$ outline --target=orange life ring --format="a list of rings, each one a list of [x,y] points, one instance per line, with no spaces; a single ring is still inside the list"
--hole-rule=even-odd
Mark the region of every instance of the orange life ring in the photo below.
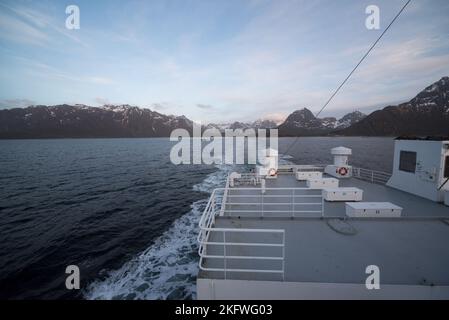
[[[342,167],[338,169],[337,172],[339,175],[343,176],[347,175],[348,171],[348,169],[344,167]]]
[[[272,168],[268,171],[268,175],[271,176],[275,176],[277,172],[278,171],[274,168]]]

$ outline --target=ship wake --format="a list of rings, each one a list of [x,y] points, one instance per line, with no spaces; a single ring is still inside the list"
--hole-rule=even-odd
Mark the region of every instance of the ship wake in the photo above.
[[[196,278],[198,271],[198,249],[197,240],[199,219],[207,203],[207,198],[193,203],[190,211],[174,222],[170,228],[154,241],[152,245],[135,258],[123,265],[120,269],[109,272],[105,279],[95,281],[89,285],[84,294],[86,299],[175,299],[196,299]],[[207,176],[201,183],[194,186],[193,190],[211,193],[215,188],[224,186],[228,173],[232,170],[232,166],[219,165],[217,171]]]

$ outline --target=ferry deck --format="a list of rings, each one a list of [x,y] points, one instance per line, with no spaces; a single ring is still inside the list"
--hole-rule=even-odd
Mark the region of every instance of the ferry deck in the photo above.
[[[347,201],[326,201],[323,196],[323,189],[310,188],[306,181],[297,179],[296,172],[321,171],[324,179],[329,178],[322,166],[279,166],[276,178],[267,178],[263,184],[256,174],[244,173],[221,189],[215,189],[201,220],[199,238],[200,270],[197,281],[198,299],[449,299],[449,206],[385,185],[391,175],[352,167],[352,177],[338,179],[339,188],[356,188],[363,191],[363,201],[392,203],[402,209],[400,217],[386,216],[347,216]],[[370,271],[366,268],[375,265],[379,271],[380,289],[368,289],[365,283]]]

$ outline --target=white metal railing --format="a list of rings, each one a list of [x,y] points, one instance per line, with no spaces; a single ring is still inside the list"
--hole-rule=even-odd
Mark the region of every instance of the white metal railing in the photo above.
[[[199,266],[202,271],[222,272],[226,280],[229,273],[242,272],[279,274],[284,281],[285,275],[285,229],[219,228],[215,226],[216,215],[226,215],[231,216],[235,215],[247,217],[283,216],[296,217],[299,213],[308,217],[324,217],[324,200],[320,190],[305,188],[255,188],[251,187],[235,188],[229,188],[229,176],[225,187],[214,190],[200,219],[199,225],[200,229],[198,236],[199,247],[198,252],[200,257]],[[359,179],[381,184],[385,184],[391,176],[389,173],[353,167],[353,176]],[[257,263],[258,268],[242,268],[231,262],[236,260],[273,261],[280,262],[276,267],[260,268],[263,264]],[[298,170],[321,170],[323,166],[311,166],[294,165],[280,167],[287,173],[290,169],[293,174]],[[244,173],[239,182],[243,184],[253,184],[257,178],[254,173]],[[259,241],[243,242],[239,239],[251,239],[250,235],[262,235]],[[268,248],[260,254],[250,248]],[[206,261],[221,261],[218,266],[212,262],[206,265]],[[246,255],[244,250],[231,250],[236,247],[243,249],[248,249]],[[245,234],[245,237],[235,235],[241,235]]]
[[[260,185],[261,181],[261,177],[255,173],[240,173],[241,178],[234,178],[234,186],[250,185],[255,186]]]
[[[215,189],[212,194],[204,211],[199,223],[200,231],[198,237],[199,247],[198,252],[200,257],[199,268],[204,271],[219,272],[223,272],[224,278],[228,278],[228,273],[243,272],[279,274],[284,281],[285,261],[285,231],[282,229],[254,229],[232,228],[215,228],[215,219],[220,210],[224,195],[227,189]],[[238,268],[227,265],[229,262],[237,260],[252,260],[279,261],[278,268],[269,268],[265,269],[255,268]],[[274,248],[276,253],[268,254],[254,254],[250,255],[231,253],[228,250],[233,247],[248,248]],[[237,240],[243,237],[235,237],[235,234],[243,234],[247,235],[251,234],[266,235],[262,240],[269,239],[276,239],[278,240],[243,242]],[[221,261],[222,266],[205,266],[205,260],[211,261]],[[222,248],[222,252],[217,250],[217,248]],[[216,235],[221,234],[221,238]]]
[[[220,209],[220,216],[223,216],[224,214],[225,209],[225,205],[227,201],[227,197],[229,192],[230,182],[230,175],[228,175],[226,182],[225,188],[223,191],[223,196]],[[214,191],[215,193],[215,190]]]
[[[354,177],[361,180],[368,181],[373,183],[382,184],[386,184],[390,178],[391,177],[391,173],[384,172],[380,171],[376,171],[362,168],[354,167],[352,169],[353,178]]]
[[[296,217],[300,214],[310,216],[310,214],[322,217],[324,216],[324,201],[321,190],[306,188],[263,188],[264,192],[259,188],[231,188],[227,190],[226,203],[222,205],[224,215],[233,216],[258,217],[272,216],[279,217],[283,216]]]
[[[289,164],[285,165],[279,165],[278,168],[278,174],[295,174],[297,170],[298,171],[324,171],[325,166],[321,165],[298,165]]]
[[[352,173],[354,178],[379,184],[386,184],[390,178],[392,174],[390,173],[357,167],[352,167]],[[325,166],[321,165],[279,165],[278,170],[278,174],[294,174],[298,171],[324,171]],[[261,178],[254,173],[242,173],[242,178],[236,179],[236,185],[260,185]]]
[[[356,167],[352,167],[353,172],[353,176],[356,178],[374,183],[382,184],[386,184],[392,174],[390,173],[368,169]],[[293,174],[297,171],[324,171],[325,165],[280,165],[278,171],[281,171],[281,173],[293,173]]]

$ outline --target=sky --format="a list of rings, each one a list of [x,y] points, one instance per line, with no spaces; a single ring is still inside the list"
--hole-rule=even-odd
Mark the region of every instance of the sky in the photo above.
[[[65,103],[98,106],[105,104],[128,104],[148,108],[165,114],[184,115],[195,121],[220,123],[261,119],[280,121],[295,110],[306,107],[316,113],[369,48],[404,4],[406,0],[329,0],[325,1],[277,0],[131,0],[59,1],[0,0],[0,108],[22,107],[34,104],[56,105]],[[356,109],[367,113],[388,105],[408,101],[424,88],[444,76],[449,76],[449,0],[413,0],[368,57],[320,116],[341,116]],[[367,5],[377,5],[380,10],[380,30],[368,30],[364,24],[368,16],[365,11]],[[80,12],[80,29],[66,29],[67,5],[78,5]]]

